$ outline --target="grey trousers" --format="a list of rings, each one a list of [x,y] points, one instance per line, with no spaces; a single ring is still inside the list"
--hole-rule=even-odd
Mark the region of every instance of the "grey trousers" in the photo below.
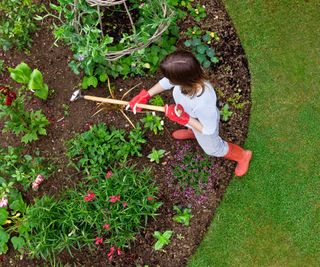
[[[228,151],[228,143],[222,139],[219,135],[219,126],[220,118],[218,117],[217,125],[216,130],[213,134],[209,135],[205,135],[193,129],[192,129],[199,144],[207,155],[218,157],[222,157],[226,155]]]

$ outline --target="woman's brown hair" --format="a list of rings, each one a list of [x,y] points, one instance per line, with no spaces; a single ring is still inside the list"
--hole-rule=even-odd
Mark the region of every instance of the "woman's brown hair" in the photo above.
[[[193,96],[197,94],[199,85],[204,89],[204,84],[206,77],[204,72],[199,62],[194,55],[190,52],[182,50],[178,50],[170,54],[162,61],[160,65],[160,69],[165,77],[169,79],[171,83],[181,86],[182,93],[188,95]]]

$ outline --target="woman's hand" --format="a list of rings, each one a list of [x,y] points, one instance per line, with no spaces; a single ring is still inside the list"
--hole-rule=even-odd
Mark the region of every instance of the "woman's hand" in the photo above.
[[[165,116],[169,118],[171,120],[179,124],[184,125],[188,124],[190,117],[184,110],[183,106],[179,104],[178,105],[172,104],[170,105],[165,105]]]
[[[130,107],[135,115],[137,111],[138,112],[139,112],[143,109],[138,107],[137,108],[137,104],[146,104],[149,100],[151,97],[149,93],[144,89],[142,89],[139,94],[134,97],[129,101],[129,104],[127,108],[128,109]]]

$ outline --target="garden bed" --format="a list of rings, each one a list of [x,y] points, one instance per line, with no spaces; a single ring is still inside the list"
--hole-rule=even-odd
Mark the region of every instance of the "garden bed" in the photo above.
[[[139,233],[134,242],[121,255],[117,256],[110,263],[107,256],[110,248],[101,246],[91,251],[84,248],[80,251],[73,251],[73,258],[65,250],[57,257],[62,263],[78,266],[137,266],[145,264],[149,266],[184,266],[202,239],[234,171],[235,163],[221,158],[210,158],[214,169],[214,176],[203,197],[196,198],[177,190],[173,180],[172,167],[182,149],[188,149],[197,156],[203,154],[195,141],[175,141],[169,134],[180,126],[165,120],[165,129],[162,134],[147,133],[147,143],[143,145],[143,156],[132,160],[140,167],[152,167],[152,175],[159,189],[158,200],[163,203],[155,220],[150,219],[145,229]],[[67,46],[60,42],[58,47],[53,46],[54,40],[50,27],[52,20],[48,18],[33,36],[33,44],[28,55],[15,50],[0,51],[0,58],[5,60],[5,65],[13,67],[24,61],[33,68],[41,70],[45,81],[54,91],[46,101],[34,100],[28,103],[28,107],[40,107],[51,122],[47,129],[47,135],[32,143],[25,146],[25,153],[31,153],[39,148],[43,155],[55,162],[57,170],[36,192],[29,191],[24,197],[31,204],[35,197],[47,195],[58,197],[67,188],[75,186],[81,179],[81,175],[68,166],[68,159],[66,155],[65,141],[69,140],[79,133],[88,130],[91,125],[103,122],[109,127],[113,126],[129,131],[132,127],[119,111],[114,110],[104,111],[92,116],[97,110],[96,103],[80,99],[75,102],[69,103],[70,96],[81,81],[68,67],[68,63],[73,57]],[[248,102],[242,109],[234,109],[230,120],[220,123],[220,134],[225,140],[242,145],[246,139],[250,109],[250,77],[246,58],[236,33],[220,1],[202,1],[208,16],[200,22],[208,29],[217,33],[220,39],[214,46],[219,63],[213,65],[208,71],[212,83],[217,93],[219,109],[236,93],[241,93],[241,103]],[[161,74],[158,72],[150,77],[137,77],[124,80],[120,78],[112,81],[115,88],[116,98],[120,98],[128,89],[138,85],[125,99],[128,100],[143,88],[149,88],[161,78]],[[1,266],[44,266],[44,261],[39,259],[30,260],[26,256],[22,257],[11,248],[6,255],[0,256]],[[188,227],[173,221],[173,205],[191,206],[193,217]],[[161,231],[172,230],[174,234],[169,245],[159,252],[152,249],[155,242],[153,231]],[[153,148],[164,149],[167,153],[159,164],[150,162],[147,156]],[[105,97],[111,96],[104,83],[97,88],[85,91],[86,94]],[[20,141],[11,134],[1,134],[0,141],[2,146],[14,146]],[[134,115],[128,111],[127,114],[134,123],[139,122],[145,113]],[[182,31],[194,25],[194,21],[188,18],[181,25]],[[1,83],[8,83],[16,87],[15,83],[10,80],[6,72],[1,77]],[[172,102],[171,92],[165,92],[163,96],[166,103]],[[181,39],[177,47],[183,47]]]

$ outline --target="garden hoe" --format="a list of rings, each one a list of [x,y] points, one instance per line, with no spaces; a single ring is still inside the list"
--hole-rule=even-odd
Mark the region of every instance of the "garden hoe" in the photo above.
[[[107,103],[112,104],[127,106],[129,105],[129,102],[121,100],[106,98],[99,97],[87,95],[82,95],[81,90],[82,89],[79,89],[74,92],[71,97],[70,100],[72,102],[80,98],[87,100],[103,103]],[[137,104],[137,107],[145,109],[154,111],[165,112],[165,108],[160,106],[149,105],[145,104]]]

